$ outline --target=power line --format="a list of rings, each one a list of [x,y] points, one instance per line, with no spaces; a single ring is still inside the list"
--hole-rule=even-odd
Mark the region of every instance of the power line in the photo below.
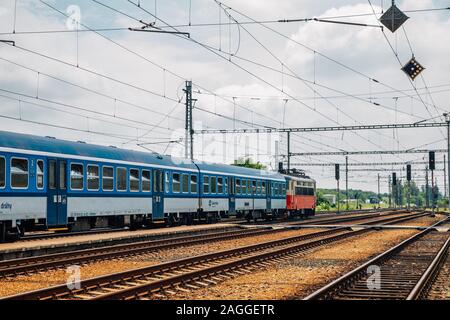
[[[315,152],[293,153],[289,154],[292,156],[320,156],[331,155],[335,156],[356,155],[375,155],[386,154],[390,155],[401,154],[412,154],[423,153],[427,153],[431,150],[423,150],[410,149],[406,150],[387,150],[365,151],[355,151],[333,152]],[[436,153],[445,153],[448,151],[445,149],[438,149],[434,150]]]

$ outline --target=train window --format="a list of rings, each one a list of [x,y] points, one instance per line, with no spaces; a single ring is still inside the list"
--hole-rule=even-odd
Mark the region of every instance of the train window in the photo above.
[[[163,192],[163,182],[164,184],[163,177],[163,171],[161,170],[154,170],[153,173],[153,191],[156,192]],[[166,173],[165,172],[167,178],[167,171]],[[166,192],[168,192],[167,190]]]
[[[4,188],[5,187],[6,173],[6,165],[5,158],[1,157],[0,158],[0,188]]]
[[[52,160],[50,160],[48,166],[48,185],[49,189],[55,189],[56,187],[56,161]]]
[[[205,194],[209,194],[210,189],[208,188],[210,187],[209,184],[209,176],[204,176],[203,179],[203,193]]]
[[[116,181],[116,187],[117,191],[126,191],[127,189],[127,169],[125,168],[117,168]]]
[[[183,174],[182,177],[182,193],[188,193],[189,191],[189,175],[187,174]]]
[[[210,189],[211,187],[210,191],[212,194],[215,193],[213,194],[217,193],[217,179],[214,175],[212,178],[211,176],[210,185]]]
[[[246,181],[247,189],[247,194],[250,194],[248,195],[252,194],[252,190],[251,181],[249,180]]]
[[[224,192],[223,183],[223,179],[222,177],[218,177],[218,185],[217,183],[218,187],[218,191],[216,191],[220,194],[223,194]]]
[[[12,158],[11,161],[11,187],[14,188],[19,188],[24,189],[28,188],[28,160],[26,159],[16,158]]]
[[[61,189],[65,190],[66,188],[66,163],[65,161],[61,161],[60,163],[59,170],[60,190]]]
[[[37,189],[43,189],[44,187],[44,164],[43,160],[37,160],[36,173],[36,185]]]
[[[109,167],[105,166],[101,169],[103,170],[102,185],[103,191],[111,191],[113,190],[114,182],[113,184],[114,176],[114,171],[112,167]]]
[[[241,192],[241,181],[240,179],[236,179],[235,182],[235,186],[236,186],[235,188],[236,194],[240,194]]]
[[[266,182],[264,181],[262,182],[261,183],[261,193],[262,195],[266,195]]]
[[[180,174],[178,173],[173,173],[172,176],[172,192],[175,193],[179,193],[180,191]]]
[[[228,181],[228,177],[225,177],[224,180],[224,193],[227,194],[228,192],[228,185],[229,187]]]
[[[129,174],[130,191],[133,192],[138,192],[139,190],[140,174],[139,169],[130,169]]]
[[[165,174],[165,193],[169,193],[170,189],[170,177],[169,172],[166,171]]]
[[[190,187],[191,193],[195,193],[195,195],[198,191],[197,180],[197,176],[195,175],[190,175],[190,178],[191,182],[190,180],[191,185]]]
[[[150,192],[151,190],[151,174],[149,170],[142,170],[142,191],[145,192]]]
[[[278,193],[278,183],[274,183],[274,189],[273,187],[274,191],[274,195],[276,196],[280,195]]]
[[[36,173],[36,185],[37,189],[43,189],[44,187],[44,164],[43,160],[37,160]]]
[[[93,191],[95,191],[99,190],[99,183],[100,185],[99,178],[99,167],[96,165],[88,165],[87,170],[87,189]]]
[[[82,164],[71,164],[71,175],[70,173],[71,181],[70,186],[72,190],[82,190],[84,185],[84,168]]]

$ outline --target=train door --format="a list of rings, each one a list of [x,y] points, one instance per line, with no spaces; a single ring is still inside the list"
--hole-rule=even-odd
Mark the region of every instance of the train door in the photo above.
[[[233,177],[229,177],[229,186],[228,184],[229,191],[228,189],[229,195],[229,214],[234,214],[236,211],[236,206],[235,187],[235,180]]]
[[[164,219],[164,191],[163,170],[159,169],[155,169],[153,172],[153,184],[152,207],[152,219],[155,220]]]
[[[53,158],[48,160],[47,166],[48,170],[47,189],[47,226],[52,226],[67,225],[67,161],[60,159]]]

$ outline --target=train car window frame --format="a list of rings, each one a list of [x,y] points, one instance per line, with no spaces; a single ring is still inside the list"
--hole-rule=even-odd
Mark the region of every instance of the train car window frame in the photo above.
[[[141,178],[140,171],[138,168],[130,168],[128,172],[128,174],[129,188],[130,192],[139,192],[140,190],[140,182]],[[137,182],[137,189],[132,187],[132,171],[136,173],[137,171],[137,179],[134,179],[133,182]]]
[[[6,158],[2,156],[0,156],[0,189],[5,189],[6,187]],[[3,164],[3,171],[1,170],[2,166],[2,162]],[[2,176],[3,174],[3,178],[2,180]]]
[[[41,190],[43,190],[45,185],[45,167],[44,160],[40,159],[37,159],[36,164],[36,189]],[[40,172],[37,170],[40,170],[39,162],[40,163],[42,164],[42,168]],[[39,181],[39,179],[40,178],[43,180]]]
[[[210,193],[213,194],[217,194],[217,177],[215,176],[211,176],[210,179]]]
[[[236,194],[240,195],[241,193],[241,179],[235,179],[235,194]]]
[[[261,195],[266,196],[266,183],[265,181],[261,181]]]
[[[228,190],[228,184],[229,186],[228,181],[228,177],[224,177],[224,184],[223,188],[224,190],[224,194],[228,194],[229,193]]]
[[[206,175],[204,176],[203,177],[203,194],[209,194],[210,192],[210,177]]]
[[[172,172],[172,193],[181,193],[181,174],[177,172]],[[177,179],[176,177],[177,175]]]
[[[111,192],[114,191],[114,167],[110,166],[102,166],[102,190],[107,192]],[[111,181],[111,188],[106,189],[105,186],[105,180]],[[111,171],[112,175],[105,175],[105,169],[111,169]]]
[[[90,191],[99,191],[100,187],[100,170],[98,165],[90,164],[88,164],[86,173],[87,175],[86,180],[87,178],[87,190]],[[90,181],[94,181],[96,180],[97,182],[97,188],[90,188]],[[92,168],[96,168],[97,170],[97,175],[90,175],[90,169]]]
[[[142,169],[141,174],[141,186],[142,192],[151,192],[151,184],[152,186],[151,177],[151,170],[146,169]],[[148,177],[146,174],[143,173],[148,173]],[[148,184],[148,189],[147,187]],[[145,176],[145,180],[144,178]]]
[[[165,171],[164,174],[165,193],[167,194],[171,192],[170,186],[171,182],[171,174],[167,171]],[[155,184],[154,186],[156,186]]]
[[[70,189],[75,191],[79,191],[84,189],[84,165],[83,163],[79,163],[73,162],[71,163],[70,164]],[[82,174],[80,175],[74,175],[72,174],[73,170],[72,167],[75,166],[81,166],[82,172]],[[76,179],[80,179],[81,176],[81,188],[74,188],[73,186],[73,182],[74,176]]]
[[[219,194],[223,194],[224,192],[224,178],[222,177],[218,177],[217,180],[217,193]]]
[[[181,177],[181,193],[186,194],[190,193],[189,192],[190,181],[189,174],[182,174]]]
[[[29,185],[29,175],[30,177],[29,170],[29,160],[28,158],[16,157],[11,157],[10,162],[10,183],[11,189],[19,189],[23,190],[28,189]],[[27,168],[26,173],[13,173],[13,169],[12,171],[13,166],[12,163],[15,160],[22,160],[26,161],[27,165]],[[13,184],[13,174],[16,175],[26,175],[27,179],[27,183],[25,187],[14,187]]]
[[[197,194],[198,190],[197,174],[191,174],[190,177],[190,193],[193,194]]]
[[[116,170],[116,191],[119,192],[127,192],[127,184],[128,176],[127,178],[128,172],[128,171],[126,167],[117,167]],[[124,177],[125,187],[124,189],[120,189],[119,186],[120,182],[121,184],[119,171],[124,173]]]

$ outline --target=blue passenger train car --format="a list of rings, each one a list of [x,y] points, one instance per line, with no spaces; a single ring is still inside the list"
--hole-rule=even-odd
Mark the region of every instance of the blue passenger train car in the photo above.
[[[38,228],[67,227],[72,230],[85,230],[97,227],[126,226],[137,228],[159,220],[171,225],[182,223],[190,224],[195,220],[217,221],[222,217],[235,214],[244,216],[248,219],[273,218],[286,211],[286,178],[282,174],[220,164],[204,163],[157,154],[61,140],[50,137],[44,137],[0,131],[0,241],[18,237],[26,231]]]

